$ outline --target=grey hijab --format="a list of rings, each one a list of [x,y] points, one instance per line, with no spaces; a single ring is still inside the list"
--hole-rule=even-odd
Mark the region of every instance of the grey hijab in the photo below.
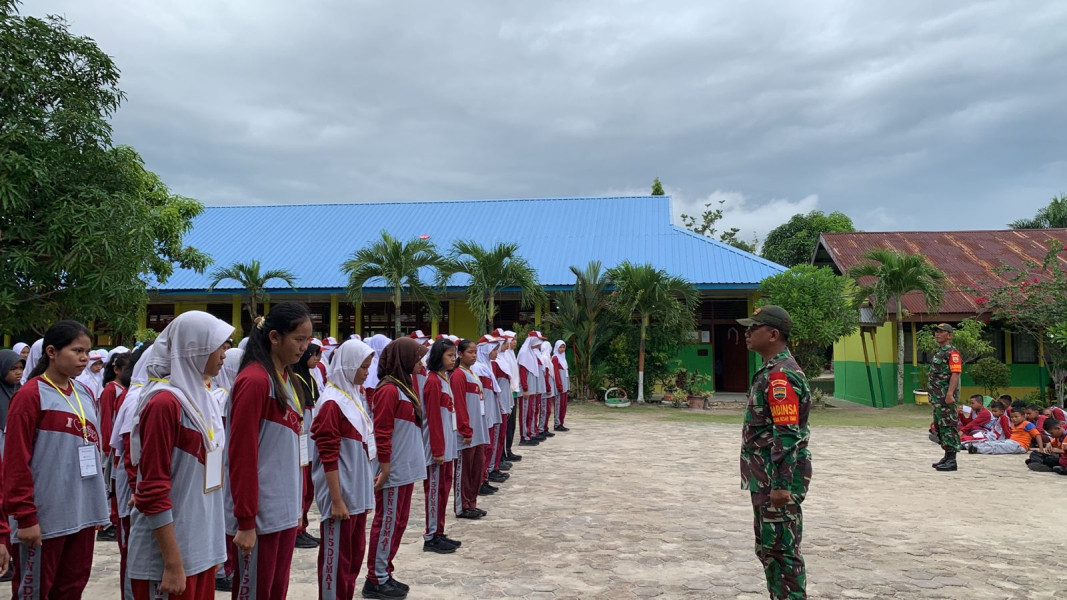
[[[0,350],[0,430],[6,430],[6,421],[10,403],[12,398],[21,386],[21,382],[14,385],[9,384],[3,377],[18,363],[24,363],[23,359],[16,353],[12,350]]]

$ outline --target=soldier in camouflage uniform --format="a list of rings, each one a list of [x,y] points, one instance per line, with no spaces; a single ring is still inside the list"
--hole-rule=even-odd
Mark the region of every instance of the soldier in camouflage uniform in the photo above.
[[[945,455],[940,461],[932,465],[937,471],[957,471],[956,453],[960,451],[961,445],[959,431],[958,409],[962,360],[960,354],[951,343],[954,329],[951,325],[943,323],[936,326],[935,335],[939,348],[933,355],[929,369],[929,388],[935,431]]]
[[[746,327],[746,346],[761,355],[764,362],[753,378],[744,421],[740,462],[742,487],[750,492],[754,515],[755,551],[764,568],[768,591],[773,600],[807,599],[805,565],[800,550],[803,522],[801,505],[807,492],[812,472],[810,454],[807,448],[809,435],[808,423],[811,401],[810,391],[805,375],[788,349],[788,336],[793,325],[789,313],[778,306],[763,306],[748,319],[737,320]]]

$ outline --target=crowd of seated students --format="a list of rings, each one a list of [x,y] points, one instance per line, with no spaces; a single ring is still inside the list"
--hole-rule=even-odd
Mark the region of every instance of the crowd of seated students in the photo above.
[[[1064,451],[1067,440],[1067,416],[1060,407],[1046,408],[1012,399],[1011,395],[1002,395],[987,406],[983,395],[972,395],[967,405],[959,410],[961,443],[971,454],[1029,454],[1026,464],[1030,470],[1067,475],[1067,455]]]

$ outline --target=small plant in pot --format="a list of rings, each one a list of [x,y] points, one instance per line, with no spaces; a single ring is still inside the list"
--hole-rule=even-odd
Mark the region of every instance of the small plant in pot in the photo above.
[[[697,371],[687,377],[687,383],[685,388],[687,396],[687,400],[690,408],[704,408],[710,394],[705,391],[705,386],[711,382],[710,376]]]
[[[916,404],[929,404],[929,367],[924,364],[917,367],[916,372],[916,388],[913,392]]]

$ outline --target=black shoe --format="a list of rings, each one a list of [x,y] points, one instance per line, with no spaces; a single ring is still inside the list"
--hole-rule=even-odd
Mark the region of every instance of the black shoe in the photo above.
[[[1067,475],[1067,468],[1065,468],[1061,466],[1055,466],[1052,470],[1056,473],[1060,475]]]
[[[566,432],[570,429],[563,425],[560,425],[555,428],[556,431]]]
[[[978,450],[976,446],[975,445],[971,445],[967,447],[967,450],[969,454],[977,454]]]
[[[424,541],[423,550],[425,552],[434,552],[440,554],[447,554],[454,553],[456,549],[454,545],[449,544],[438,536],[435,536],[432,540]]]
[[[942,472],[953,471],[957,471],[957,462],[955,457],[955,453],[952,453],[949,459],[944,462],[936,467],[936,470]]]
[[[505,455],[505,460],[513,463],[522,461],[522,456],[510,452]]]
[[[946,451],[943,457],[937,462],[932,464],[932,468],[936,468],[940,465],[947,461],[949,457],[949,453]]]
[[[538,443],[532,439],[527,439],[529,440],[521,440],[519,443],[520,446],[536,446]]]
[[[489,472],[488,481],[495,483],[502,483],[508,480],[508,476],[500,471]]]
[[[485,510],[479,508],[475,508],[471,510],[473,510],[480,514],[480,515],[484,517],[488,514]]]
[[[298,534],[295,543],[296,548],[304,549],[317,548],[319,545],[319,541],[305,532]]]
[[[410,586],[398,580],[394,577],[390,577],[390,581],[405,592],[410,592]]]
[[[233,577],[231,576],[223,576],[215,578],[215,590],[227,592],[232,591]]]
[[[381,584],[374,584],[367,580],[362,590],[362,598],[381,599],[401,599],[406,598],[408,592],[396,584],[395,580],[391,579]]]
[[[448,537],[444,534],[440,534],[439,538],[458,548],[462,546],[462,542],[457,540],[452,539]]]
[[[507,461],[503,461],[498,465],[498,469],[501,471],[508,471],[512,468],[513,464]]]
[[[555,434],[547,430],[543,432],[543,435],[547,437],[554,437],[555,435]]]
[[[1040,472],[1045,472],[1045,473],[1054,471],[1051,467],[1043,463],[1035,462],[1031,462],[1026,464],[1031,471]]]
[[[457,518],[468,519],[479,519],[484,516],[481,511],[474,509],[465,509],[457,515]]]
[[[105,528],[98,531],[97,538],[98,541],[110,541],[112,542],[117,541],[116,530],[114,526],[109,526]]]

